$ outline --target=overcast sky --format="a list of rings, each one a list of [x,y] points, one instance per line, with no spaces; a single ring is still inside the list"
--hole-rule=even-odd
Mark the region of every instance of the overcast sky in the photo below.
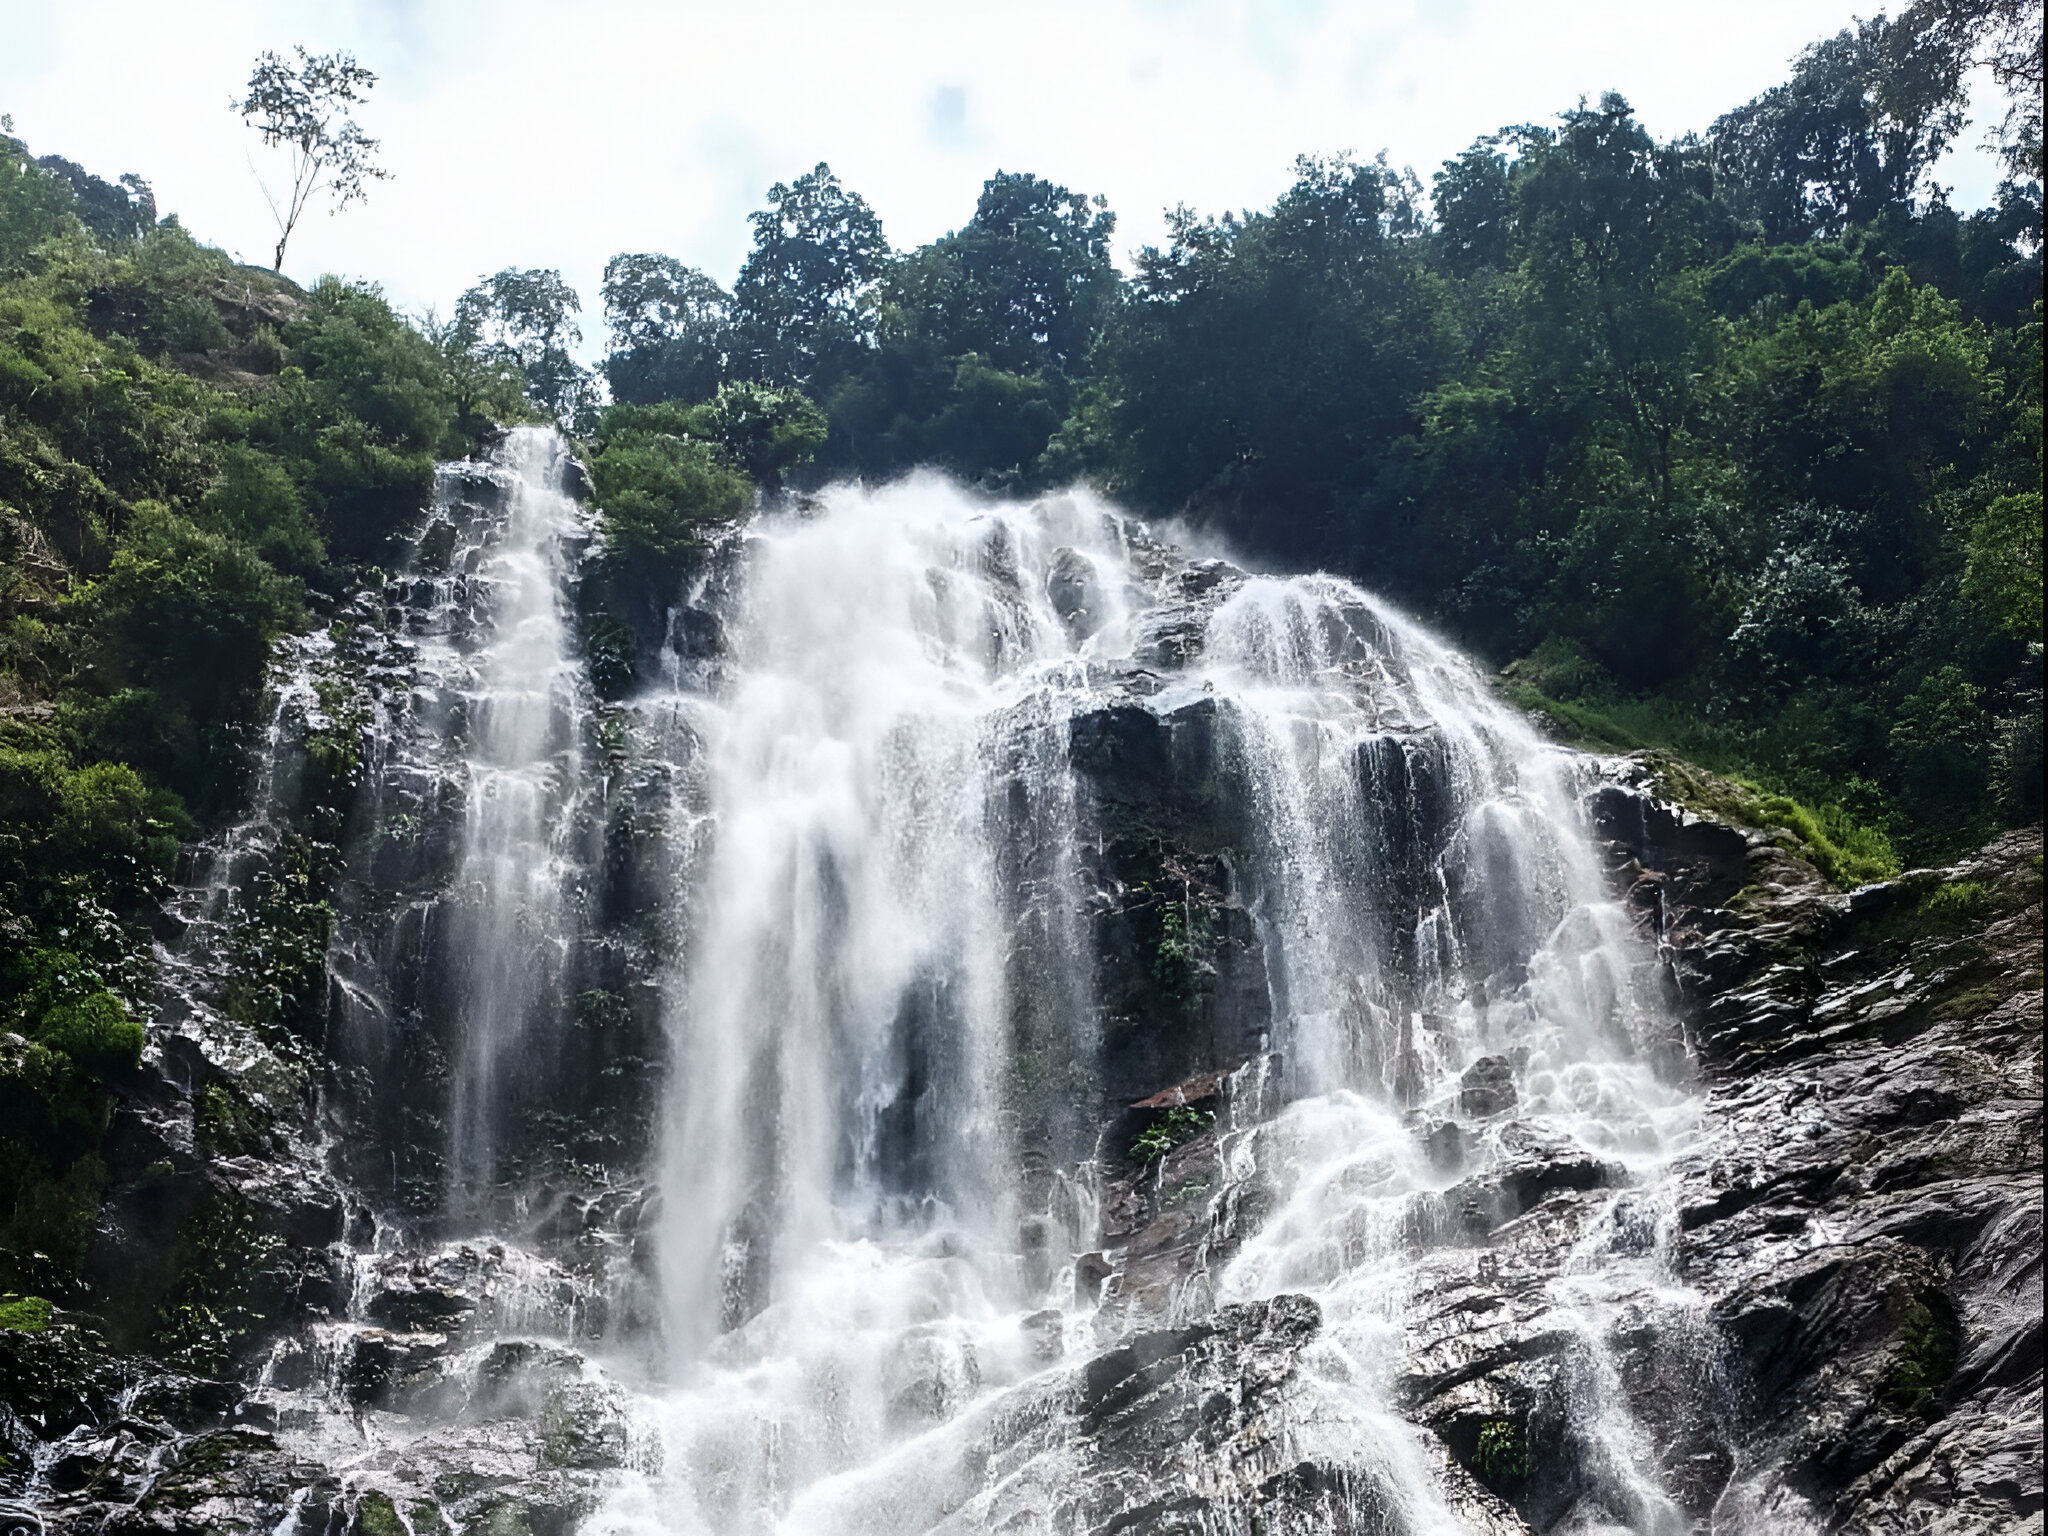
[[[1027,4],[934,0],[636,0],[490,4],[399,0],[0,0],[0,106],[35,153],[62,153],[104,176],[139,172],[197,236],[267,265],[275,234],[252,168],[273,169],[230,107],[260,49],[348,49],[382,78],[359,117],[394,176],[341,216],[312,215],[293,238],[285,269],[303,282],[329,270],[379,281],[401,306],[446,310],[478,275],[507,266],[558,267],[585,296],[587,356],[600,342],[597,289],[605,259],[619,250],[667,251],[729,284],[749,244],[745,219],[767,187],[824,159],[875,207],[901,249],[960,225],[992,170],[1030,171],[1110,200],[1124,252],[1161,239],[1163,208],[1182,201],[1203,212],[1267,205],[1285,186],[1296,153],[1380,152],[1423,175],[1480,134],[1507,123],[1549,119],[1584,95],[1620,89],[1658,137],[1706,128],[1716,115],[1782,79],[1800,47],[1847,24],[1859,8],[1829,0],[1352,0],[1030,0]],[[1998,175],[1978,143],[2004,110],[1981,82],[1974,123],[1941,172],[1964,207],[1987,201]]]

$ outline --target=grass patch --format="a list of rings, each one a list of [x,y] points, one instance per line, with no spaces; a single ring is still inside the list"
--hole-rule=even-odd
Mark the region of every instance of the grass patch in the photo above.
[[[0,1330],[33,1333],[41,1333],[49,1327],[53,1305],[43,1297],[11,1294],[0,1296]]]
[[[1957,881],[1940,885],[1924,894],[1919,904],[1920,917],[1931,926],[1972,928],[1980,924],[1991,912],[1992,894],[1988,887],[1978,881]]]
[[[1844,888],[1891,878],[1900,872],[1900,863],[1885,831],[1859,821],[1840,804],[1827,804],[1816,809],[1757,782],[1704,770],[1662,749],[1641,750],[1658,794],[1672,802],[1730,823],[1790,832],[1798,844],[1798,851],[1832,884]]]
[[[1665,799],[1725,822],[1792,833],[1800,852],[1832,885],[1844,888],[1892,878],[1902,867],[1888,834],[1834,800],[1815,806],[1798,799],[1753,767],[1739,747],[1739,733],[1697,719],[1666,701],[1622,702],[1595,707],[1553,699],[1511,673],[1503,675],[1501,691],[1511,704],[1543,719],[1553,737],[1580,750],[1639,754],[1650,767],[1657,792]]]

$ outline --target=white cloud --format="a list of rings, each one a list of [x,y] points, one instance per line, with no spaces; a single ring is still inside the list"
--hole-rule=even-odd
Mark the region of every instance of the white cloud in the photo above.
[[[982,0],[853,3],[849,0],[607,0],[603,3],[229,0],[171,6],[134,0],[0,0],[0,105],[37,152],[60,152],[107,176],[137,170],[195,233],[263,262],[275,237],[248,166],[253,140],[228,108],[260,48],[348,48],[384,78],[362,116],[395,176],[337,219],[316,213],[294,238],[286,267],[302,279],[329,269],[380,280],[400,304],[443,309],[478,275],[508,265],[560,267],[589,305],[586,350],[598,342],[597,285],[605,259],[618,250],[665,250],[729,282],[749,243],[745,220],[766,187],[824,159],[875,205],[899,248],[958,226],[993,169],[1028,170],[1110,199],[1126,250],[1161,238],[1163,209],[1182,200],[1203,211],[1266,205],[1285,185],[1296,153],[1382,150],[1424,175],[1476,136],[1506,123],[1548,119],[1581,96],[1619,88],[1659,136],[1705,128],[1716,115],[1781,79],[1799,47],[1849,22],[1854,8],[1837,0],[1731,0],[1714,7],[1621,0]],[[1966,206],[1984,199],[1997,178],[1973,131],[1944,173]]]

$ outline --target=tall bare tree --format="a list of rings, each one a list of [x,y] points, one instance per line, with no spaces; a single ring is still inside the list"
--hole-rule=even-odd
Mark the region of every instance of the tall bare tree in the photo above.
[[[366,197],[369,181],[387,179],[391,173],[374,163],[379,141],[365,135],[348,110],[365,98],[378,77],[344,51],[316,56],[297,46],[295,64],[268,50],[257,58],[245,97],[234,105],[244,120],[258,131],[266,148],[288,149],[292,176],[288,195],[281,198],[258,178],[281,232],[275,248],[274,270],[280,270],[289,238],[312,201],[324,192],[334,213]]]

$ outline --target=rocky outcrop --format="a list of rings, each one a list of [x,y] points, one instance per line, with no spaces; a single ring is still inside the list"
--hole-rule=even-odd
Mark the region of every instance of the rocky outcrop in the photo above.
[[[1003,751],[1053,753],[1073,774],[1076,836],[1047,837],[1021,762],[1005,784],[1005,889],[1079,891],[1078,911],[1025,902],[1019,925],[1069,920],[1088,975],[1072,996],[1019,972],[1010,1093],[1020,1162],[1019,1273],[1072,1294],[1020,1323],[1033,1362],[1021,1385],[984,1396],[978,1364],[949,1385],[908,1345],[887,1398],[917,1476],[874,1479],[852,1529],[1396,1534],[1448,1521],[1470,1530],[2022,1531],[2041,1514],[2041,833],[2015,832],[1968,861],[1846,893],[1830,889],[1786,833],[1731,824],[1664,799],[1649,764],[1582,761],[1583,804],[1647,973],[1682,1029],[1622,1044],[1662,1122],[1632,1142],[1626,1116],[1571,1118],[1512,1038],[1420,1065],[1449,1023],[1423,1008],[1417,913],[1444,911],[1460,930],[1468,1013],[1525,987],[1543,936],[1455,870],[1444,738],[1360,683],[1374,729],[1333,771],[1368,791],[1351,850],[1385,878],[1359,885],[1386,973],[1347,1006],[1371,1012],[1376,1153],[1337,1174],[1310,1274],[1232,1292],[1229,1269],[1288,1216],[1290,1150],[1276,1124],[1293,1090],[1277,1046],[1250,777],[1226,710],[1175,673],[1244,574],[1134,538],[1132,557],[1155,597],[1134,647],[1060,732],[1018,731]],[[419,633],[444,625],[462,654],[483,598],[455,570],[488,539],[504,486],[467,469],[451,475],[412,574],[345,614],[281,713],[278,803],[166,917],[167,1006],[112,1126],[95,1315],[61,1313],[42,1331],[0,1330],[0,1492],[31,1492],[49,1531],[568,1532],[656,1448],[600,1352],[650,1329],[648,1228],[662,1195],[643,1184],[660,1058],[660,972],[674,957],[665,842],[702,804],[681,716],[593,701],[571,746],[592,787],[571,814],[576,919],[544,1003],[556,1028],[508,1066],[499,1165],[468,1212],[450,1214],[443,1148],[466,963],[447,935],[466,767],[447,743],[390,744],[463,701],[419,667]],[[720,665],[720,569],[698,603],[669,614],[664,664],[709,673]],[[1105,600],[1090,562],[1066,550],[1047,587],[1062,624],[1085,634]],[[915,1152],[924,1086],[876,1109],[876,1136]],[[219,909],[226,875],[283,895],[254,916]],[[761,1275],[740,1259],[729,1277],[735,1321],[760,1310]],[[1378,621],[1363,608],[1332,623],[1340,668]]]
[[[1509,1424],[1526,1450],[1513,1477],[1493,1479],[1534,1530],[1596,1515],[1637,1523],[1649,1507],[1586,1509],[1579,1475],[1598,1447],[1574,1443],[1565,1405],[1574,1392],[1615,1394],[1628,1431],[1652,1445],[1661,1499],[1685,1520],[1741,1530],[2000,1531],[2034,1528],[2042,1510],[2041,836],[2038,829],[2010,834],[1963,864],[1844,894],[1832,893],[1773,836],[1700,821],[1622,784],[1595,797],[1620,883],[1658,937],[1679,984],[1705,1094],[1695,1138],[1661,1188],[1607,1192],[1626,1181],[1536,1154],[1525,1171],[1488,1174],[1536,1195],[1520,1214],[1493,1206],[1474,1250],[1442,1252],[1422,1269],[1405,1387],[1412,1410],[1471,1465],[1487,1425]],[[1570,1304],[1563,1260],[1587,1246],[1663,1254],[1632,1283],[1623,1274],[1594,1309]]]
[[[1473,1529],[1548,1531],[1586,1526],[1757,1531],[2019,1531],[2037,1528],[2042,1506],[2042,1145],[2041,832],[2013,832],[1961,865],[1839,894],[1774,833],[1710,821],[1654,798],[1640,769],[1623,760],[1589,798],[1616,882],[1673,975],[1700,1096],[1687,1147],[1653,1183],[1535,1123],[1517,1120],[1511,1072],[1481,1060],[1458,1086],[1456,1119],[1409,1117],[1430,1159],[1467,1175],[1406,1214],[1422,1256],[1400,1277],[1405,1344],[1395,1375],[1405,1414],[1435,1432],[1455,1471],[1437,1486]],[[1256,1096],[1250,1072],[1191,1083],[1186,1138],[1110,1180],[1104,1195],[1104,1253],[1083,1256],[1076,1285],[1103,1297],[1111,1330],[1164,1320],[1087,1368],[1128,1386],[1085,1443],[1103,1481],[1127,1489],[1082,1529],[1182,1529],[1170,1489],[1208,1486],[1160,1470],[1207,1378],[1242,1371],[1291,1380],[1314,1329],[1243,1336],[1236,1309],[1215,1310],[1210,1283],[1270,1213],[1271,1183],[1243,1173],[1249,1132],[1230,1132],[1232,1096]],[[1301,1530],[1402,1529],[1392,1516],[1288,1505]],[[1207,1529],[1208,1506],[1189,1492],[1185,1529]]]

